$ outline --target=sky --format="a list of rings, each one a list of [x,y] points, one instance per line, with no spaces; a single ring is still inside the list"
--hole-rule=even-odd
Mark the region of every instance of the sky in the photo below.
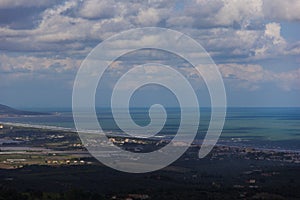
[[[213,59],[222,75],[226,89],[228,106],[300,106],[300,0],[190,0],[186,1],[176,0],[154,0],[144,1],[130,0],[126,1],[110,0],[0,0],[0,104],[4,104],[19,108],[50,107],[71,107],[72,101],[72,90],[75,77],[81,63],[93,48],[106,39],[116,34],[133,28],[154,27],[169,28],[186,34],[202,45]],[[160,59],[176,67],[185,65],[170,56],[160,52],[143,51],[130,55],[113,63],[106,75],[108,80],[115,78],[124,68],[135,64],[137,59],[147,62]],[[136,97],[136,105],[143,103],[150,103],[159,97],[164,101],[169,97],[164,89],[156,90],[156,95],[152,95],[153,89],[147,89]],[[193,83],[200,97],[206,90],[200,82]],[[108,93],[105,88],[97,94],[97,99],[106,98]],[[209,100],[204,96],[203,105],[209,104]],[[185,70],[186,74],[191,74],[190,70]]]

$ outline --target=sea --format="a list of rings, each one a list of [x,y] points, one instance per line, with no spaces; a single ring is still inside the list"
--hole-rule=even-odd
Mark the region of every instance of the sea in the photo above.
[[[228,107],[226,114],[225,123],[220,137],[218,141],[218,145],[223,145],[244,147],[283,151],[287,151],[300,152],[300,107],[284,107],[280,108],[262,107]],[[71,109],[63,108],[53,108],[49,109],[33,109],[31,110],[42,112],[52,113],[52,115],[34,116],[8,117],[0,118],[0,123],[8,123],[22,125],[30,127],[53,129],[54,130],[76,130]],[[157,134],[158,136],[171,138],[177,133],[180,122],[181,112],[180,108],[166,108],[167,118],[163,128]],[[120,134],[125,133],[118,126],[115,121],[110,108],[97,108],[97,114],[99,123],[103,129],[111,134]],[[207,131],[211,116],[211,108],[200,108],[200,122],[197,134],[195,140],[201,141],[204,137]],[[149,108],[131,108],[130,113],[133,121],[140,126],[145,126],[150,123]]]

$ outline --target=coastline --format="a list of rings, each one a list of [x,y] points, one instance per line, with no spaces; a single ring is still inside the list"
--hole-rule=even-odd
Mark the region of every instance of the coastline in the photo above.
[[[0,124],[6,126],[16,127],[23,128],[31,128],[45,130],[53,131],[72,132],[76,134],[77,134],[77,130],[74,128],[69,128],[56,126],[42,125],[37,125],[21,123],[3,122],[0,121]],[[270,152],[276,152],[281,153],[279,152],[288,153],[296,153],[300,154],[300,150],[283,149],[273,148],[265,148],[261,147],[245,146],[231,144],[225,143],[227,144],[222,143],[218,143],[214,146],[219,147],[224,147],[222,146],[233,148],[247,149],[251,149],[259,151]],[[112,138],[123,138],[134,139],[136,138],[120,134],[109,132],[111,133],[106,133],[107,137]],[[159,141],[159,140],[163,140],[167,143],[171,141],[171,139],[169,139],[169,136],[165,137],[152,137],[150,140]],[[201,146],[202,142],[202,140],[195,139],[193,143],[191,145]],[[139,138],[139,140],[149,140],[148,138]],[[82,130],[82,132],[86,131],[87,132],[93,132],[95,131],[87,130]]]
[[[19,194],[28,194],[28,191],[42,191],[46,195],[51,194],[60,195],[74,189],[85,192],[91,192],[102,195],[104,199],[125,199],[135,194],[153,199],[160,199],[161,195],[174,199],[174,197],[182,197],[181,199],[196,199],[229,199],[256,199],[260,197],[264,199],[273,199],[278,196],[282,199],[297,199],[300,195],[296,185],[300,184],[299,180],[300,154],[291,152],[282,152],[230,146],[218,145],[204,158],[198,159],[199,144],[193,144],[180,158],[170,165],[160,170],[144,174],[130,174],[114,170],[104,165],[89,155],[87,150],[82,146],[77,133],[65,128],[61,129],[57,127],[49,130],[49,126],[41,128],[33,127],[15,126],[11,129],[12,123],[8,123],[2,133],[16,137],[29,138],[33,139],[20,144],[7,145],[1,152],[0,169],[0,185],[5,185]],[[123,137],[114,137],[116,144],[128,150],[135,150],[135,145],[140,147],[144,144],[132,138],[127,140]],[[15,151],[14,146],[18,146],[19,151]],[[38,149],[29,149],[33,146]],[[132,180],[129,185],[128,180]]]

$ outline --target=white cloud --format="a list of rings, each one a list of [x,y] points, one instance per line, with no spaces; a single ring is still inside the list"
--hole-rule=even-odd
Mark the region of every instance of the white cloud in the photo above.
[[[261,65],[243,64],[222,64],[218,65],[223,77],[228,81],[232,83],[231,87],[246,88],[252,90],[256,90],[260,88],[265,83],[274,83],[280,88],[288,91],[293,89],[300,90],[300,69],[292,70],[284,72],[275,72],[268,70],[264,69]]]
[[[263,9],[265,17],[270,19],[283,20],[300,20],[300,14],[299,16],[300,10],[300,1],[298,0],[264,0],[263,3]]]
[[[207,48],[213,53],[222,54],[228,54],[240,56],[251,56],[255,51],[256,59],[263,58],[276,52],[284,53],[285,41],[280,34],[280,24],[276,23],[268,23],[265,27],[263,24],[264,11],[263,7],[268,4],[263,4],[263,0],[248,0],[244,1],[238,0],[197,0],[185,2],[185,6],[181,9],[177,10],[175,1],[168,1],[164,0],[144,2],[137,1],[125,2],[121,1],[91,0],[81,2],[78,0],[69,0],[55,6],[47,9],[40,14],[41,17],[40,22],[33,30],[14,30],[7,27],[0,27],[1,37],[6,39],[0,43],[0,47],[15,50],[21,46],[29,51],[33,50],[50,51],[68,51],[68,49],[82,51],[87,45],[86,41],[100,41],[112,35],[121,31],[136,27],[155,26],[166,23],[167,26],[178,29],[180,31],[186,31],[184,27],[188,27],[192,31],[187,31],[192,37],[196,37]],[[204,27],[214,27],[207,29],[201,29]],[[293,49],[293,53],[298,52]],[[227,49],[231,49],[230,53]]]
[[[185,10],[182,14],[182,16],[191,16],[195,21],[193,22],[199,26],[208,26],[225,25],[223,26],[240,25],[243,29],[251,26],[257,22],[265,19],[288,20],[300,20],[300,0],[233,0],[194,0],[192,1],[187,1],[188,5]]]
[[[79,68],[80,62],[79,60],[68,58],[49,58],[45,57],[23,56],[10,56],[3,54],[0,57],[0,73],[3,74],[15,76],[29,76],[33,74],[36,75],[47,75],[52,73],[57,74],[69,73],[73,73]]]
[[[80,9],[79,13],[82,17],[89,18],[110,18],[114,16],[119,10],[118,5],[117,3],[113,1],[101,0],[87,0],[83,2],[83,6]]]
[[[248,81],[254,83],[268,80],[273,77],[270,77],[266,76],[266,73],[260,65],[248,65],[230,64],[226,64],[222,65],[219,65],[220,70],[224,78],[229,78],[233,77],[238,79],[241,80]]]
[[[265,36],[269,37],[269,38],[273,39],[273,44],[276,45],[282,43],[284,43],[285,42],[283,38],[282,38],[280,33],[281,29],[281,27],[279,23],[270,23],[266,25]]]
[[[192,27],[193,21],[194,23],[194,18],[190,16],[173,16],[175,17],[171,17],[167,19],[167,26],[170,27]]]
[[[252,20],[260,19],[263,15],[262,10],[262,0],[223,0],[223,6],[220,10],[215,16],[216,23],[222,25],[229,25],[235,22],[239,22],[241,26],[246,28]]]
[[[160,20],[160,16],[159,11],[153,8],[150,8],[146,10],[142,9],[139,12],[139,13],[137,17],[137,22],[140,24],[147,26],[155,26]]]
[[[265,27],[264,35],[262,36],[258,42],[258,45],[255,51],[255,54],[256,58],[260,59],[268,57],[275,57],[279,55],[283,55],[287,52],[285,50],[287,47],[287,43],[283,37],[281,35],[280,30],[281,32],[281,27],[279,23],[267,23]]]
[[[40,22],[32,30],[15,30],[5,26],[0,27],[0,48],[9,51],[41,51],[55,54],[59,53],[66,54],[79,54],[85,56],[90,48],[102,40],[116,33],[132,28],[138,27],[163,25],[185,32],[198,41],[213,55],[222,56],[225,61],[233,58],[231,56],[244,57],[246,61],[253,59],[262,59],[280,56],[300,54],[299,45],[289,46],[281,34],[281,25],[277,22],[269,22],[264,26],[265,18],[277,19],[297,20],[300,1],[289,0],[285,1],[273,0],[195,0],[185,2],[183,8],[175,9],[176,1],[159,0],[143,1],[133,1],[127,2],[123,1],[93,0],[84,1],[74,0],[67,0],[45,10],[40,15]],[[48,5],[50,1],[18,0],[2,0],[0,4],[0,8],[19,6],[33,6]],[[124,47],[141,42],[146,43],[158,39],[154,37],[146,37],[142,40],[133,42],[125,40],[120,42],[119,47]]]
[[[183,12],[180,12],[175,15],[169,17],[171,18],[169,21],[170,25],[174,25],[179,23],[174,19],[183,19],[180,17],[191,17],[193,20],[193,25],[199,28],[208,27],[224,26],[228,27],[237,26],[244,28],[248,28],[254,24],[260,19],[263,18],[262,0],[244,0],[246,1],[238,0],[194,0],[192,1],[188,1]],[[181,26],[188,26],[191,24],[185,24],[185,20],[181,20],[182,23]]]
[[[53,4],[53,0],[1,0],[0,3],[0,8],[7,8],[24,7],[35,7],[48,6],[52,4]]]

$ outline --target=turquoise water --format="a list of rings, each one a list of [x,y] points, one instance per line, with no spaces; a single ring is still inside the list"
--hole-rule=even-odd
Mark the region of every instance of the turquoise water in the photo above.
[[[300,151],[300,108],[228,108],[225,124],[218,144],[224,144],[238,146],[242,146],[284,150],[293,150]],[[41,125],[69,128],[74,128],[74,124],[72,114],[70,110],[64,110],[52,109],[51,112],[57,112],[57,114],[52,116],[15,117],[7,118],[0,118],[0,121],[5,122]],[[163,135],[171,136],[175,134],[178,128],[180,120],[180,110],[176,108],[167,108],[168,117],[165,126],[158,135]],[[98,109],[98,114],[100,123],[103,129],[114,133],[118,133],[122,132],[116,124],[109,109]],[[138,125],[143,126],[147,125],[150,121],[147,110],[143,108],[136,108],[131,110],[131,115],[133,119]],[[210,109],[206,108],[201,108],[201,120],[197,136],[197,139],[202,139],[206,133],[210,118]],[[44,110],[48,112],[50,110]]]
[[[241,145],[257,147],[274,149],[291,150],[300,150],[300,108],[229,108],[227,113],[226,122],[223,131],[221,139],[228,143],[234,143]]]

